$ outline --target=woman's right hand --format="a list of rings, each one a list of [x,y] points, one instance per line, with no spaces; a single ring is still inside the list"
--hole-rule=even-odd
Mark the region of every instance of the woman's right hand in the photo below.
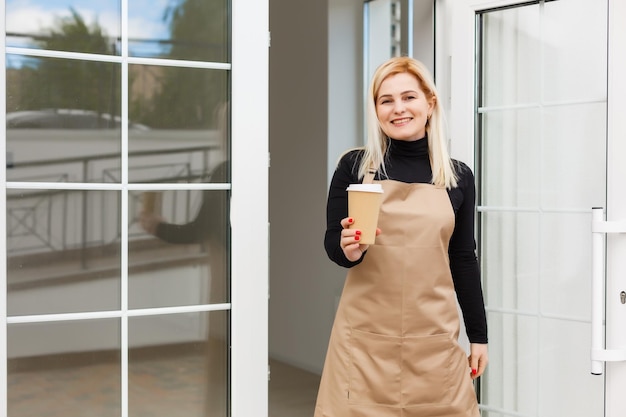
[[[157,228],[160,223],[164,221],[162,217],[151,212],[142,211],[139,216],[139,220],[141,225],[144,230],[150,234],[155,235]]]
[[[349,226],[354,223],[354,219],[348,217],[343,219],[342,219],[340,223],[343,229],[341,233],[340,246],[347,259],[352,262],[358,261],[369,247],[369,245],[359,244],[361,231],[357,229],[350,229]],[[376,236],[381,233],[380,229],[376,228]]]

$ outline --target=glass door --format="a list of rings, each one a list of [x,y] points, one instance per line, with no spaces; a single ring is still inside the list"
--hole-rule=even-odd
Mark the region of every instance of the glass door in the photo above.
[[[1,5],[3,24],[1,71],[5,89],[1,102],[3,160],[0,203],[0,263],[4,272],[0,275],[0,417],[42,415],[85,416],[267,416],[267,411],[268,170],[268,1],[182,0],[163,2],[139,0],[103,0],[29,1],[5,0]]]
[[[623,32],[620,37],[613,23],[626,14],[607,1],[564,0],[527,2],[493,1],[441,2],[451,15],[451,126],[453,155],[473,161],[478,181],[478,243],[488,315],[490,339],[490,366],[478,385],[483,416],[617,416],[624,412],[617,402],[616,390],[623,389],[626,373],[623,362],[607,362],[605,375],[591,375],[591,344],[592,206],[607,207],[607,216],[612,219],[624,218],[620,190],[626,171],[613,155],[626,133],[625,125],[612,114],[624,114],[624,99],[614,97],[618,75],[623,73]],[[608,237],[607,290],[615,291],[625,282],[619,280],[626,270],[616,262],[624,247],[623,236]],[[607,295],[607,312],[617,299],[610,321],[625,326],[624,309],[618,298]],[[626,346],[606,325],[606,346],[619,351]]]

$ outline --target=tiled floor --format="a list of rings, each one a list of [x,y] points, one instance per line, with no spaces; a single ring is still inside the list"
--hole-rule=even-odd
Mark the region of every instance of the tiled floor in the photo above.
[[[8,402],[9,417],[117,417],[121,416],[119,365],[103,363],[86,366],[59,367],[42,371],[9,371]],[[204,406],[204,373],[201,355],[175,358],[161,358],[134,363],[129,370],[129,417],[199,417],[207,415]],[[269,384],[269,417],[312,417],[319,380],[318,376],[276,361],[271,361],[272,378]]]

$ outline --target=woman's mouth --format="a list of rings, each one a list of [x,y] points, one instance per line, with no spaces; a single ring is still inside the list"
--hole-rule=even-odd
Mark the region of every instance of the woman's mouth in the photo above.
[[[399,126],[404,125],[408,123],[413,119],[411,118],[403,118],[399,119],[396,119],[391,121],[392,124],[396,126]]]

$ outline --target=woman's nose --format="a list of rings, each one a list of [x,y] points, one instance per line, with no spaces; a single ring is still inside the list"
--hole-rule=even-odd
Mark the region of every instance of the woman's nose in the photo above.
[[[400,113],[404,112],[405,108],[405,106],[403,102],[401,101],[396,101],[394,104],[394,112],[396,113]]]

